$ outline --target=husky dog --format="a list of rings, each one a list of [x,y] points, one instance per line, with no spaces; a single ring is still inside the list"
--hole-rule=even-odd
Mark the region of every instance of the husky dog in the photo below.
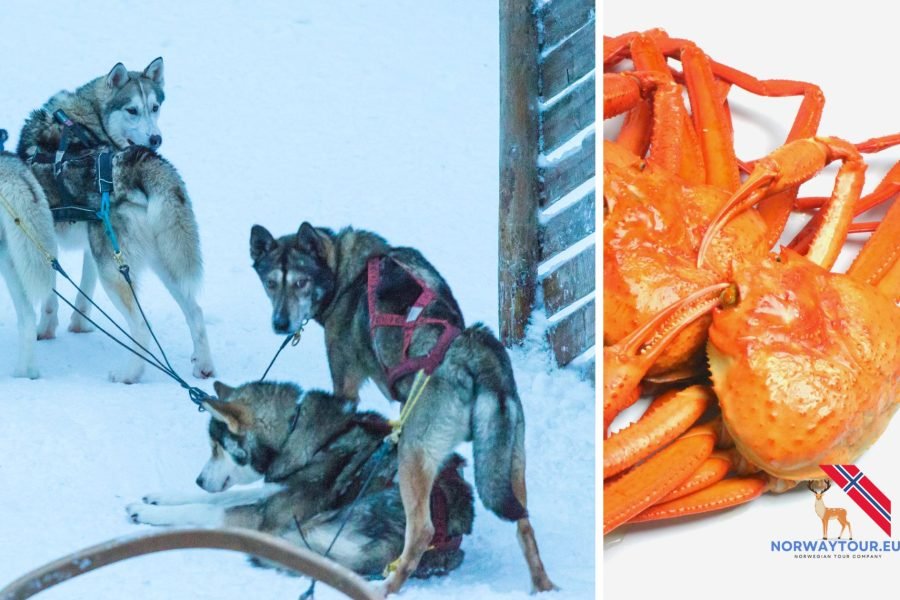
[[[95,159],[97,151],[113,151],[113,193],[111,199],[111,221],[129,266],[134,270],[148,264],[160,277],[184,313],[193,341],[193,375],[206,378],[214,373],[202,312],[195,299],[203,275],[197,226],[185,187],[175,168],[153,151],[163,142],[156,122],[163,99],[163,59],[157,58],[142,72],[128,71],[120,62],[104,77],[100,77],[71,92],[60,92],[27,119],[19,138],[18,155],[30,163],[53,211],[63,205],[63,190],[84,208],[94,212],[100,206]],[[101,222],[61,222],[56,223],[57,240],[64,246],[86,247],[81,289],[92,295],[98,276],[114,304],[126,317],[133,336],[144,345],[149,335],[127,286],[119,273]],[[64,127],[52,116],[59,109],[87,132],[92,144],[78,138],[69,139],[66,158],[60,165],[39,161],[40,157],[54,156],[60,148]],[[56,296],[47,296],[38,327],[38,339],[55,337],[57,305]],[[143,361],[134,356],[125,367],[111,375],[111,379],[128,383],[137,381],[143,372]],[[76,311],[68,328],[74,332],[90,331],[89,323]],[[80,293],[75,303],[77,310],[87,315],[91,305]]]
[[[54,120],[53,113],[61,108],[72,119],[86,128],[98,143],[116,149],[122,149],[135,144],[157,149],[162,144],[162,137],[157,123],[161,106],[165,98],[163,90],[164,80],[163,59],[159,57],[151,62],[142,72],[129,72],[122,63],[116,64],[105,77],[99,77],[71,92],[61,91],[48,100],[43,107],[32,112],[21,131],[17,152],[22,159],[28,159],[39,152],[53,154],[59,149],[60,127]],[[57,324],[57,301],[55,296],[49,296],[43,308],[38,328],[40,340],[54,338]],[[57,225],[61,242],[68,247],[84,243],[84,224],[69,224],[61,223]],[[97,280],[96,267],[90,253],[85,251],[80,288],[90,295],[93,291]],[[73,312],[68,330],[76,333],[92,331],[92,326],[77,312]],[[92,308],[84,296],[78,295],[75,306],[86,315]],[[71,148],[76,152],[83,143],[74,139]]]
[[[186,187],[174,167],[151,149],[141,146],[130,146],[112,156],[111,224],[133,277],[145,266],[150,266],[158,275],[183,312],[193,340],[193,374],[197,377],[210,377],[214,371],[202,311],[195,299],[202,277],[202,263],[197,226]],[[111,243],[100,221],[87,223],[86,232],[88,247],[102,285],[115,306],[127,319],[131,335],[146,348],[149,333],[126,281],[120,272]],[[95,186],[97,174],[93,159],[84,161],[74,160],[63,164],[59,177],[54,176],[54,165],[32,163],[32,171],[42,186],[51,208],[60,204],[60,185],[92,210],[100,206],[100,195]],[[122,370],[111,374],[111,380],[129,383],[137,381],[143,372],[144,362],[134,355]]]
[[[57,152],[59,130],[52,115],[58,109],[64,110],[72,120],[86,127],[100,143],[120,150],[132,145],[142,145],[157,150],[163,141],[157,122],[164,97],[163,59],[159,57],[152,61],[142,72],[128,71],[122,63],[116,64],[106,76],[99,77],[78,88],[74,92],[62,91],[51,97],[43,107],[31,113],[22,130],[16,152],[25,159],[36,151]]]
[[[423,357],[442,340],[440,325],[426,324],[410,333],[393,327],[372,328],[368,302],[393,315],[407,313],[406,321],[433,318],[460,330],[433,372],[403,428],[399,443],[399,485],[406,517],[405,545],[397,569],[385,583],[385,592],[395,593],[415,570],[434,533],[428,499],[435,478],[445,457],[462,441],[473,440],[475,481],[482,503],[501,518],[517,521],[518,537],[529,568],[534,589],[542,591],[555,588],[544,570],[526,508],[524,420],[509,357],[501,344],[483,324],[465,328],[460,310],[445,281],[416,249],[392,247],[375,233],[347,228],[337,233],[304,222],[297,233],[276,239],[263,227],[253,226],[249,249],[254,266],[273,305],[273,327],[278,334],[294,331],[311,318],[323,326],[334,390],[338,395],[355,400],[364,381],[371,378],[386,396],[406,402],[414,378],[409,374],[390,382],[385,369],[399,364],[408,344],[408,356]],[[381,261],[380,282],[370,290],[369,272],[374,258]],[[427,286],[435,298],[423,307],[418,303]]]
[[[39,374],[34,362],[34,347],[37,334],[34,304],[48,296],[53,288],[54,272],[36,243],[40,243],[46,251],[54,255],[56,251],[56,241],[51,213],[47,199],[40,185],[26,164],[11,153],[0,152],[0,268],[9,289],[17,315],[19,346],[17,363],[13,375],[20,377],[36,378]]]
[[[302,392],[295,384],[255,382],[234,389],[216,381],[217,399],[203,404],[211,416],[209,427],[211,456],[196,481],[208,494],[150,495],[126,508],[132,521],[154,525],[227,526],[255,529],[276,535],[324,555],[344,520],[346,524],[328,556],[364,576],[378,576],[403,548],[404,513],[398,489],[392,484],[397,472],[396,450],[374,457],[390,427],[385,419],[373,412],[357,412],[355,402],[318,391]],[[454,454],[443,465],[435,487],[445,504],[446,540],[456,539],[456,544],[440,544],[427,555],[416,575],[444,574],[460,565],[464,554],[457,546],[462,535],[470,533],[474,515],[473,492],[458,472],[464,461]],[[230,491],[233,485],[250,483],[264,479],[263,487]],[[368,477],[372,478],[362,496],[353,504]]]

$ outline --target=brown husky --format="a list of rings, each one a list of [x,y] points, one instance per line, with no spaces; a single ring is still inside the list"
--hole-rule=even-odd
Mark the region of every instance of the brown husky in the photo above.
[[[276,240],[264,227],[253,226],[249,249],[254,266],[273,305],[273,327],[278,334],[295,331],[312,318],[324,327],[327,353],[336,394],[355,400],[364,381],[372,379],[386,396],[406,402],[414,377],[403,365],[419,359],[426,362],[436,346],[446,342],[444,331],[458,330],[443,356],[405,424],[399,443],[399,485],[406,517],[405,543],[397,569],[385,583],[385,592],[395,593],[415,570],[434,533],[429,498],[434,480],[443,461],[461,441],[473,441],[476,486],[483,504],[501,518],[517,521],[519,541],[529,568],[534,590],[545,591],[554,588],[543,566],[526,508],[524,418],[508,355],[502,345],[483,324],[466,328],[459,308],[443,278],[417,250],[393,247],[376,234],[347,228],[337,233],[303,223],[297,233]],[[379,314],[399,317],[400,322],[423,322],[414,331],[399,327],[375,327],[370,319],[370,302]]]

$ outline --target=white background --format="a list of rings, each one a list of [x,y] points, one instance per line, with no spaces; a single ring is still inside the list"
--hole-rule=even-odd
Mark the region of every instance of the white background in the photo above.
[[[827,99],[819,134],[840,136],[853,142],[900,131],[900,79],[896,67],[898,10],[894,4],[879,2],[788,2],[758,1],[749,3],[677,2],[614,0],[604,3],[602,23],[605,36],[662,26],[671,36],[690,39],[714,59],[759,77],[805,80],[820,85]],[[689,596],[697,599],[742,598],[836,597],[843,592],[893,594],[900,554],[875,560],[800,560],[769,552],[769,539],[815,539],[821,535],[821,522],[813,512],[814,496],[804,488],[781,496],[768,495],[746,506],[722,514],[657,525],[634,527],[605,540],[603,590],[610,599]],[[755,99],[735,89],[730,97],[735,122],[738,156],[751,159],[774,148],[785,138],[799,99]],[[895,421],[881,438],[857,463],[895,502],[900,496],[900,425]],[[883,533],[840,491],[834,488],[825,495],[826,505],[846,507],[857,539],[886,539]],[[900,157],[900,150],[894,149],[869,159],[866,191],[871,190],[889,166]],[[802,195],[829,194],[833,179],[828,175],[802,188]],[[839,267],[855,254],[859,245],[851,243]]]
[[[259,2],[114,1],[33,3],[2,1],[0,9],[0,126],[10,130],[12,148],[26,115],[61,89],[72,89],[121,62],[139,70],[160,54],[165,57],[166,101],[161,111],[162,154],[179,169],[192,199],[200,229],[207,274],[201,299],[219,377],[232,385],[258,378],[281,340],[271,332],[271,309],[248,256],[250,226],[260,222],[278,236],[295,232],[302,221],[337,228],[347,225],[378,231],[394,244],[418,247],[447,279],[469,323],[482,321],[497,329],[498,131],[498,12],[496,2],[349,1]],[[123,507],[151,491],[190,490],[209,453],[205,414],[198,414],[183,391],[160,374],[148,372],[144,382],[133,386],[108,383],[105,374],[125,356],[100,334],[67,334],[68,310],[63,310],[58,339],[37,344],[38,363],[44,377],[36,381],[13,380],[16,322],[5,286],[0,285],[0,586],[32,568],[84,546],[150,529],[129,524]],[[594,389],[570,373],[550,370],[540,352],[517,352],[512,358],[525,410],[530,511],[549,574],[564,591],[555,597],[576,600],[594,596]],[[47,599],[295,599],[307,582],[249,566],[240,554],[196,551],[145,557],[91,574],[45,593]],[[409,583],[403,598],[528,598],[530,583],[512,526],[478,507],[474,534],[464,539],[465,563],[448,578]],[[190,339],[180,312],[151,273],[142,277],[141,297],[177,369],[189,373]],[[331,388],[320,327],[312,325],[299,346],[285,351],[270,376],[305,386]],[[397,414],[372,385],[362,391],[365,408]],[[79,274],[80,257],[68,251],[60,258],[70,273]],[[320,586],[316,598],[327,600],[339,595]]]

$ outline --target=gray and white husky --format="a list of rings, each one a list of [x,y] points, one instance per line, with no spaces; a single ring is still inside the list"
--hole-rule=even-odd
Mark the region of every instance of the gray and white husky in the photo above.
[[[42,188],[26,164],[13,154],[2,152],[0,156],[0,270],[6,282],[12,298],[17,317],[19,351],[16,365],[13,372],[14,376],[36,378],[39,374],[34,361],[34,349],[37,333],[34,304],[46,298],[53,288],[54,272],[37,244],[41,244],[47,252],[56,255],[56,241],[53,222],[47,199]]]
[[[122,149],[135,144],[157,149],[163,142],[157,119],[164,99],[164,60],[160,57],[151,62],[142,72],[129,72],[122,63],[117,63],[106,76],[98,77],[73,91],[61,91],[54,95],[40,108],[30,114],[21,132],[16,153],[26,161],[39,152],[53,154],[59,149],[60,127],[54,120],[53,113],[61,109],[75,122],[82,125],[95,136],[97,142],[115,149]],[[55,295],[47,298],[41,314],[38,330],[40,339],[54,338],[57,324],[57,303]],[[84,243],[84,224],[72,225],[61,224],[57,227],[63,246],[70,247]],[[88,294],[92,294],[97,280],[96,266],[89,252],[85,251],[80,287]],[[77,312],[73,312],[68,330],[77,333],[91,331],[93,327]],[[76,302],[76,307],[87,315],[92,307],[80,294]],[[78,149],[79,140],[73,140],[73,151]]]
[[[195,298],[203,276],[197,225],[185,186],[174,167],[153,151],[163,142],[157,123],[163,96],[163,59],[157,58],[141,72],[129,71],[119,62],[110,72],[70,92],[62,91],[29,116],[21,132],[17,151],[20,158],[30,164],[52,210],[63,204],[62,189],[91,211],[99,207],[99,194],[96,189],[97,172],[91,154],[103,150],[112,151],[113,191],[111,198],[111,220],[126,259],[133,272],[149,265],[159,276],[183,312],[193,340],[193,375],[206,378],[214,373],[203,316]],[[111,300],[127,319],[132,336],[145,345],[149,334],[126,284],[120,275],[101,222],[56,222],[55,229],[60,246],[86,248],[80,288],[90,295],[94,290],[98,276]],[[58,166],[37,160],[42,156],[53,156],[59,150],[64,128],[52,115],[61,108],[71,120],[87,130],[91,143],[72,136],[66,155],[76,157],[63,163],[57,177]],[[37,328],[37,339],[53,338],[58,321],[56,296],[47,295]],[[129,383],[139,380],[145,363],[133,356],[126,365],[109,375],[113,380]],[[75,311],[68,330],[81,333],[92,329],[86,319]],[[91,306],[80,293],[74,305],[87,316]]]
[[[265,531],[324,555],[342,522],[347,522],[328,556],[364,576],[378,576],[403,550],[405,518],[399,489],[395,483],[397,471],[396,448],[382,458],[375,456],[391,426],[377,413],[356,411],[356,402],[319,391],[302,392],[295,384],[256,382],[234,388],[215,382],[218,399],[203,404],[211,416],[209,427],[211,456],[195,482],[208,493],[149,495],[126,509],[132,521],[145,524],[210,527],[233,526]],[[462,535],[470,533],[474,516],[473,491],[459,473],[464,460],[454,453],[444,462],[434,486],[444,510],[444,531],[420,564],[415,576],[442,575],[460,565],[464,553],[457,547]],[[231,490],[233,485],[254,483],[262,479],[266,482],[262,487]],[[372,481],[351,508],[369,476]]]

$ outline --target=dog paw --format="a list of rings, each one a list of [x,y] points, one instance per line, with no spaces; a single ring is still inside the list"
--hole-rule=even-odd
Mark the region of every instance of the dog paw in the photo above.
[[[124,369],[120,371],[111,371],[108,376],[109,381],[114,383],[133,384],[139,381],[143,371],[143,369],[136,369],[131,368],[127,369]]]
[[[142,503],[133,503],[126,506],[126,512],[130,521],[136,524],[154,524],[147,519],[147,512],[148,506]]]
[[[31,366],[25,367],[17,367],[13,372],[13,377],[18,378],[26,378],[34,380],[39,378],[40,376],[39,370],[35,367]]]
[[[68,327],[68,331],[72,333],[89,333],[95,330],[93,326],[89,322],[76,313],[72,318]]]
[[[38,329],[37,338],[38,341],[50,340],[56,338],[56,323],[51,326],[47,327],[42,327]]]
[[[56,335],[56,330],[58,325],[58,321],[55,311],[50,317],[45,313],[38,324],[37,329],[37,340],[41,341],[46,340],[55,339]]]
[[[143,496],[141,500],[144,505],[172,506],[191,503],[193,499],[182,495],[167,493],[154,493]]]
[[[215,369],[212,363],[212,360],[208,358],[201,360],[196,357],[192,357],[193,371],[193,377],[200,379],[206,379],[215,376]]]
[[[375,586],[375,591],[376,597],[385,599],[393,593],[395,593],[395,591],[391,589],[390,582],[390,577],[379,584]]]

